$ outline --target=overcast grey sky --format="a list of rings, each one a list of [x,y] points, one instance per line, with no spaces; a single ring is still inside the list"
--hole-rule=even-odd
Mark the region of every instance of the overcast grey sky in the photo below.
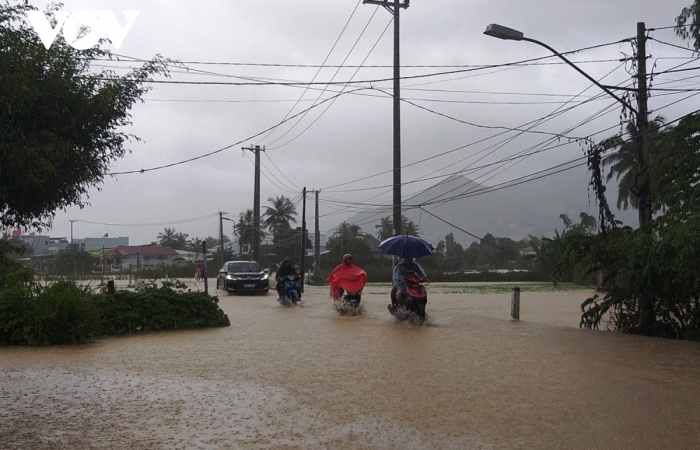
[[[392,168],[392,100],[375,89],[342,96],[326,110],[327,103],[312,110],[302,121],[285,123],[264,139],[247,139],[280,122],[304,92],[293,114],[309,107],[322,91],[288,86],[223,86],[176,84],[158,84],[133,111],[134,124],[129,130],[145,142],[128,144],[131,153],[113,165],[114,172],[144,169],[180,161],[242,141],[268,146],[263,158],[262,205],[271,196],[297,197],[301,188],[322,189],[321,230],[331,229],[354,212],[331,200],[376,203],[391,202],[390,188],[342,193],[334,191],[390,185],[390,174],[335,188],[329,187]],[[183,61],[188,68],[215,72],[216,76],[173,68],[172,80],[237,82],[232,76],[311,82],[318,68],[194,64],[198,62],[321,65],[359,1],[355,0],[116,1],[63,1],[67,10],[113,10],[124,24],[123,10],[140,10],[140,15],[116,54],[147,59],[157,54]],[[481,34],[487,24],[495,22],[512,27],[563,52],[634,37],[638,20],[650,27],[667,27],[690,0],[558,1],[415,0],[401,14],[401,65],[472,65],[499,64],[549,55],[545,49],[529,43],[497,40]],[[107,178],[99,190],[91,189],[89,207],[58,212],[51,236],[70,236],[69,219],[75,219],[74,237],[129,236],[132,244],[150,243],[167,224],[192,236],[218,235],[217,210],[228,211],[232,218],[253,205],[253,164],[238,145],[210,157],[158,171]],[[402,80],[402,96],[452,118],[490,127],[516,127],[546,116],[580,93],[576,103],[600,92],[566,64],[501,68]],[[326,64],[356,65],[386,66],[360,69],[353,80],[383,79],[392,77],[392,26],[382,35],[392,16],[381,7],[360,4]],[[403,164],[409,163],[496,135],[504,130],[475,127],[402,104]],[[572,55],[581,66],[596,79],[613,72],[604,80],[606,84],[630,83],[630,76],[618,59],[633,52],[627,42]],[[485,170],[467,175],[490,186],[583,156],[580,147],[574,143],[526,159],[494,177]],[[468,157],[516,134],[512,132],[403,170],[403,181],[455,172],[483,155]],[[533,129],[559,134],[615,102],[606,97],[580,106]],[[651,97],[649,107],[671,120],[698,108],[697,96],[664,108],[667,104],[686,98],[688,93]],[[648,47],[656,73],[688,61],[692,53],[650,41]],[[527,133],[514,139],[477,164],[497,161],[549,139],[548,135]],[[619,123],[619,107],[614,107],[605,115],[570,132],[571,137],[591,135]],[[457,69],[444,67],[403,68],[402,77]],[[404,186],[405,196],[438,182],[439,178]],[[675,44],[685,45],[669,30],[658,30],[652,36]],[[692,71],[658,76],[656,84],[693,76]],[[356,68],[342,68],[334,80],[347,81],[355,74]],[[329,81],[338,69],[323,68],[315,81]],[[515,189],[532,189],[534,202],[538,188],[552,185],[533,182]],[[87,223],[115,224],[164,223],[156,226],[123,227]],[[567,173],[555,177],[566,196]],[[127,67],[133,63],[96,62],[100,65]],[[380,82],[373,87],[390,90],[391,82]],[[669,87],[692,87],[684,82],[671,83]],[[41,8],[48,2],[29,2]],[[207,216],[199,221],[176,223]],[[322,99],[335,94],[326,90]],[[328,88],[341,91],[342,84]],[[480,236],[489,230],[474,230]]]

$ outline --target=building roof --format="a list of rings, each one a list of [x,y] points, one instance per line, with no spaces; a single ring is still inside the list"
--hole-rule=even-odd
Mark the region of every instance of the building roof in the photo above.
[[[178,253],[169,246],[159,246],[146,245],[142,246],[120,246],[110,251],[110,253],[122,256],[136,256],[137,254],[141,256],[178,256]]]

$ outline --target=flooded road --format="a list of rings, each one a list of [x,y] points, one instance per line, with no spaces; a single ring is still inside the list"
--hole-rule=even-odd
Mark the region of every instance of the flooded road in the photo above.
[[[231,320],[231,327],[209,330],[160,333],[108,339],[84,347],[0,348],[0,448],[5,449],[258,449],[624,449],[700,449],[700,389],[700,344],[577,329],[581,303],[590,292],[540,293],[522,291],[521,322],[509,320],[509,294],[429,294],[429,326],[421,327],[396,323],[386,310],[389,295],[371,294],[363,296],[366,315],[340,318],[332,309],[327,288],[309,288],[301,308],[281,308],[272,295],[255,297],[220,296],[220,304]]]

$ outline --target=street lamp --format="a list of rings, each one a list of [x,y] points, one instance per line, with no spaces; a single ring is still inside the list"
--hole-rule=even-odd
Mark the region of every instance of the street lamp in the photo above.
[[[505,40],[525,41],[537,44],[549,50],[569,65],[624,106],[630,110],[636,115],[638,114],[637,110],[612,92],[608,87],[601,84],[586,73],[553,48],[546,44],[537,40],[525,37],[523,32],[496,24],[489,24],[484,32],[485,35]]]

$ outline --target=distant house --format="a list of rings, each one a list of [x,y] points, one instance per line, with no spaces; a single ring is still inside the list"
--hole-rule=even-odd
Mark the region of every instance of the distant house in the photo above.
[[[49,248],[51,244],[51,239],[49,236],[41,235],[22,235],[16,238],[31,250],[31,255],[45,255],[49,253]]]
[[[121,246],[108,251],[105,255],[108,262],[114,267],[118,267],[123,270],[134,269],[142,269],[151,268],[164,265],[171,266],[175,260],[181,258],[177,251],[167,246],[143,245],[145,246]]]
[[[536,253],[533,247],[527,247],[518,250],[521,256],[524,256],[535,255]]]
[[[84,250],[88,252],[92,250],[111,249],[121,246],[129,247],[129,237],[111,237],[105,236],[100,238],[93,238],[87,237],[83,240],[84,244]]]

